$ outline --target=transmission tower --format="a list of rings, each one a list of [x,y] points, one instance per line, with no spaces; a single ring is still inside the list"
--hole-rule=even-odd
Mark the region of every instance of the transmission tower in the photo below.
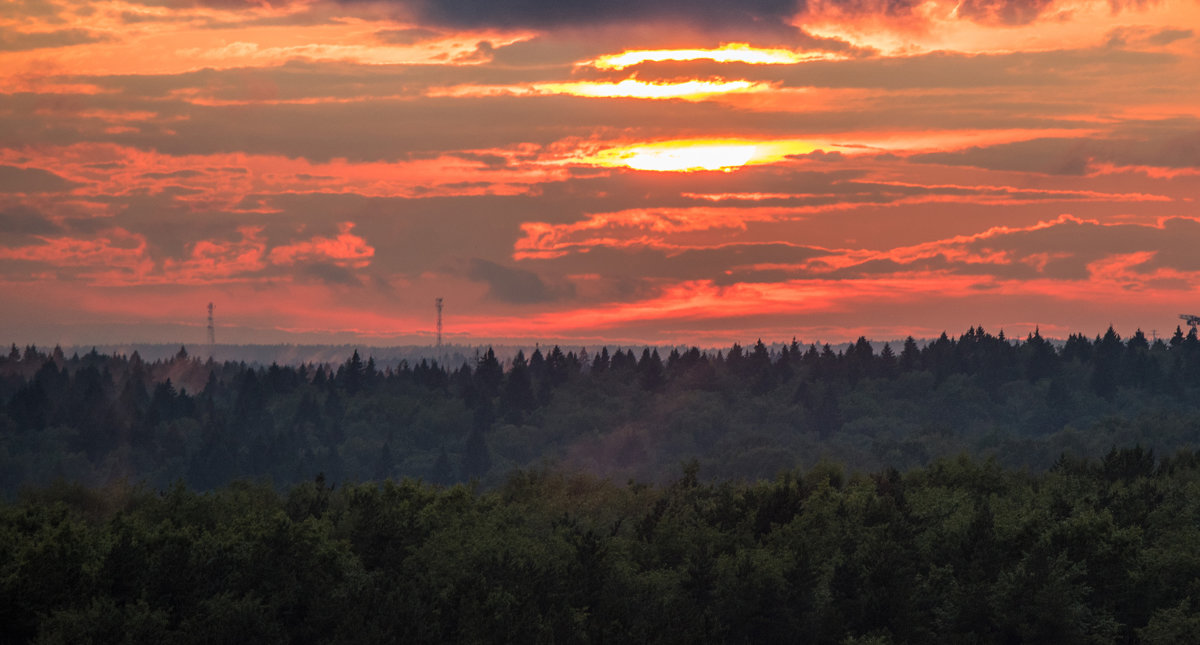
[[[207,308],[208,313],[207,320],[207,338],[210,348],[215,345],[215,328],[213,314],[214,310],[214,306],[212,302],[209,302]]]
[[[436,332],[436,345],[439,350],[442,346],[442,321],[443,299],[444,298],[438,297],[435,300],[435,305],[437,313]]]

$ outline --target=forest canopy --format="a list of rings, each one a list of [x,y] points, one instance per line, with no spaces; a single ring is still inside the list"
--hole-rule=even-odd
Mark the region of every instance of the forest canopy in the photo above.
[[[947,642],[1185,642],[1200,630],[1200,452],[1200,338],[1180,330],[1167,342],[1114,333],[1052,342],[1035,333],[1016,341],[973,328],[959,337],[877,346],[863,338],[841,350],[797,343],[718,349],[537,350],[501,361],[490,348],[455,368],[427,360],[380,367],[356,350],[341,364],[259,365],[197,358],[183,349],[168,359],[13,347],[0,365],[0,642],[147,642],[798,642],[831,643]]]
[[[356,350],[340,364],[258,365],[193,357],[183,348],[172,358],[144,362],[137,353],[71,355],[15,345],[0,360],[0,490],[10,498],[24,485],[43,485],[60,478],[95,486],[122,479],[164,489],[178,480],[204,491],[244,478],[286,487],[321,475],[332,484],[407,477],[444,485],[476,479],[493,486],[514,469],[551,464],[615,479],[664,483],[683,461],[696,460],[708,478],[756,480],[828,459],[858,470],[907,469],[959,454],[993,458],[1003,466],[1045,470],[1062,454],[1099,458],[1112,447],[1140,444],[1164,454],[1195,446],[1200,420],[1200,343],[1194,330],[1151,342],[1140,331],[1124,340],[1111,328],[1093,339],[1079,334],[1054,343],[1035,332],[1020,340],[974,328],[958,336],[878,346],[862,338],[841,350],[796,342],[717,350],[628,348],[532,351],[501,361],[489,347],[456,367],[425,360],[380,368]]]
[[[1047,472],[1033,474],[963,457],[908,471],[851,474],[829,463],[756,483],[705,482],[692,463],[665,486],[620,485],[585,475],[519,470],[488,492],[405,481],[334,486],[319,477],[281,492],[267,485],[240,482],[202,494],[178,485],[160,492],[123,484],[93,490],[64,484],[26,491],[16,503],[0,503],[0,640],[7,642],[246,643],[551,642],[1066,643],[1190,643],[1200,627],[1200,454],[1185,450],[1163,459],[1138,447],[1112,450],[1100,460],[1059,459]]]

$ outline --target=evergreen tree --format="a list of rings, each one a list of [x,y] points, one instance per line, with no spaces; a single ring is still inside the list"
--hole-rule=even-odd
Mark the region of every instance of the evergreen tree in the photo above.
[[[495,412],[490,398],[478,398],[473,411],[472,429],[481,433],[485,433],[491,430],[492,426],[495,421]]]
[[[1034,332],[1027,337],[1023,349],[1025,356],[1025,376],[1031,383],[1052,376],[1057,365],[1057,357],[1053,345],[1040,336],[1040,328],[1035,328]]]
[[[1118,383],[1118,372],[1120,365],[1120,360],[1124,347],[1119,336],[1110,325],[1103,338],[1098,338],[1094,346],[1094,354],[1092,363],[1093,369],[1091,380],[1091,386],[1097,395],[1110,400],[1115,394]]]
[[[366,375],[366,367],[356,349],[340,370],[341,374],[340,382],[348,395],[352,396],[358,393],[362,389]]]
[[[879,360],[880,370],[880,374],[887,378],[894,378],[897,364],[897,359],[894,352],[889,343],[886,342],[881,350]]]
[[[912,336],[908,336],[905,340],[900,357],[900,369],[905,372],[915,371],[918,368],[920,360],[920,350]]]
[[[461,468],[463,479],[477,479],[484,476],[491,469],[491,456],[483,432],[476,428],[469,433],[464,446]]]
[[[656,348],[652,351],[648,348],[644,350],[642,358],[638,365],[638,377],[640,386],[645,390],[653,392],[659,391],[664,386],[664,367]]]
[[[546,364],[547,378],[552,386],[556,388],[566,382],[573,371],[571,362],[556,344],[546,358]]]
[[[603,373],[609,368],[610,358],[608,351],[607,346],[603,346],[601,350],[595,357],[592,364],[591,371],[593,375],[599,375]]]
[[[437,485],[446,486],[451,485],[454,481],[454,473],[448,456],[443,446],[439,451],[438,455],[433,465],[430,475],[430,482]]]
[[[847,366],[847,373],[849,380],[852,385],[862,378],[873,376],[874,356],[873,347],[865,337],[861,336],[846,350],[845,359]]]
[[[749,381],[751,394],[762,395],[773,389],[775,385],[774,372],[769,351],[760,338],[744,361],[745,378]]]
[[[1085,363],[1090,362],[1092,358],[1093,345],[1084,334],[1071,334],[1065,342],[1060,354],[1061,361],[1077,361]]]
[[[374,467],[374,479],[377,481],[383,481],[391,477],[395,469],[395,462],[389,442],[384,441]]]
[[[528,367],[523,352],[519,350],[506,377],[500,401],[500,407],[506,422],[513,424],[519,424],[527,413],[533,410],[537,402],[533,389]]]
[[[492,348],[490,346],[477,362],[474,374],[474,383],[482,396],[489,398],[497,396],[503,377],[503,372]]]
[[[17,427],[26,430],[40,430],[45,427],[49,414],[50,402],[43,389],[36,380],[20,387],[13,396],[8,405],[8,415],[15,423]]]
[[[821,439],[826,439],[840,430],[843,422],[840,406],[837,395],[830,383],[825,387],[822,395],[813,411],[814,423]]]

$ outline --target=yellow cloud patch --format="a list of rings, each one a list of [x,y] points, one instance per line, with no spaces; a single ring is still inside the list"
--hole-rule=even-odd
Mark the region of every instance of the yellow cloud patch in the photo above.
[[[789,155],[810,153],[818,147],[811,142],[803,141],[703,140],[677,140],[634,144],[602,149],[582,161],[596,165],[615,167],[626,167],[639,170],[668,171],[732,170],[745,165],[773,163],[783,160]]]
[[[756,48],[744,43],[730,43],[715,49],[687,49],[633,50],[607,55],[581,63],[599,69],[618,70],[645,62],[707,60],[721,63],[734,62],[753,64],[791,64],[814,60],[836,58],[836,55],[823,52],[811,53],[799,53],[788,49],[772,48]]]

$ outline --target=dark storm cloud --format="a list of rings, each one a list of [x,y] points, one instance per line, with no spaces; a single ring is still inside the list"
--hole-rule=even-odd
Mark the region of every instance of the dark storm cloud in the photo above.
[[[45,170],[34,168],[23,168],[4,165],[0,165],[0,193],[46,193],[67,190],[79,185],[56,174]]]
[[[1010,25],[1023,25],[1032,22],[1048,9],[1054,5],[1054,0],[964,0],[958,7],[958,15],[976,22]]]
[[[956,89],[1028,87],[1032,88],[1082,86],[1094,92],[1106,87],[1123,88],[1120,77],[1160,72],[1177,80],[1179,57],[1165,52],[1128,50],[1116,45],[1100,48],[993,54],[970,54],[939,52],[882,59],[875,56],[863,56],[846,60],[812,61],[799,65],[757,65],[741,63],[719,63],[707,60],[646,62],[630,68],[640,79],[653,82],[668,79],[718,77],[777,83],[784,87],[873,88],[894,90],[952,88]],[[880,98],[892,105],[908,106],[897,101],[929,101],[929,96],[888,95]],[[953,105],[971,96],[935,95],[936,100]],[[1003,112],[1000,108],[1021,97],[1010,97],[992,112]],[[1060,100],[1052,105],[1047,102],[1043,107],[1050,108],[1063,104]],[[1002,97],[991,95],[986,99],[995,102]]]
[[[978,23],[1012,26],[1029,24],[1042,17],[1057,13],[1064,14],[1062,18],[1069,18],[1070,8],[1060,9],[1058,0],[964,0],[957,6],[955,16]],[[839,9],[841,13],[852,15],[877,15],[904,17],[914,15],[914,9],[923,3],[918,0],[834,0],[830,4]],[[1108,0],[1113,11],[1144,6],[1147,0]],[[808,3],[801,0],[802,16]],[[827,4],[821,8],[831,6]]]
[[[301,265],[296,268],[296,275],[302,279],[306,279],[330,285],[343,286],[361,286],[361,282],[352,270],[335,264],[320,262],[314,262]]]
[[[46,111],[47,99],[35,94],[10,95],[8,123],[32,124],[37,127],[13,127],[6,137],[11,145],[67,144],[82,141],[111,142],[179,154],[226,152],[278,154],[321,161],[343,156],[351,161],[414,159],[445,151],[473,150],[529,143],[546,144],[572,136],[589,136],[598,129],[652,137],[665,130],[696,137],[736,121],[745,137],[789,136],[801,127],[806,135],[851,131],[867,122],[880,129],[900,127],[977,128],[1058,128],[1079,123],[1067,120],[1079,107],[1047,98],[1040,87],[1077,84],[1088,99],[1101,100],[1120,91],[1119,76],[1143,78],[1162,69],[1164,83],[1179,75],[1165,74],[1171,57],[1153,53],[1115,51],[1102,53],[1109,65],[1091,66],[1085,53],[969,57],[938,54],[886,62],[858,60],[788,66],[744,66],[730,69],[750,80],[781,81],[784,86],[914,88],[920,87],[977,88],[1027,86],[1030,91],[884,94],[863,99],[854,109],[814,107],[804,112],[741,111],[715,102],[690,103],[558,96],[395,99],[396,95],[416,97],[431,88],[465,84],[512,85],[561,80],[571,74],[569,65],[527,69],[494,64],[458,66],[379,66],[297,61],[269,69],[201,70],[178,75],[92,77],[63,77],[61,82],[87,82],[111,91],[67,101],[58,96],[52,105],[87,105],[89,109],[149,111],[159,116],[137,123],[137,131],[113,131],[100,119],[78,119],[74,110]],[[224,101],[356,97],[356,101],[307,104],[193,105],[177,98],[192,93]],[[694,68],[662,66],[636,69],[643,80],[674,76]],[[1042,171],[1079,172],[1079,166],[1066,165]],[[1107,81],[1097,82],[1098,69],[1106,71]]]
[[[420,153],[509,146],[518,143],[548,144],[564,137],[582,134],[598,127],[625,128],[672,128],[692,116],[699,128],[731,113],[731,109],[711,104],[676,104],[670,110],[645,102],[620,102],[556,96],[531,100],[523,97],[433,98],[420,101],[380,101],[314,105],[189,106],[188,119],[172,125],[174,136],[165,137],[158,130],[115,134],[95,133],[95,139],[153,149],[169,154],[202,154],[218,152],[271,153],[322,161],[340,157],[353,161],[409,159]],[[42,133],[30,133],[17,138],[41,139]],[[78,132],[63,131],[60,138],[78,137]]]
[[[1162,47],[1178,41],[1192,38],[1196,33],[1191,29],[1174,29],[1170,28],[1154,29],[1144,27],[1133,26],[1116,28],[1108,34],[1107,46],[1116,48],[1141,46]]]
[[[492,62],[498,69],[517,68],[539,69],[562,65],[573,67],[575,63],[594,59],[601,55],[628,50],[710,47],[715,37],[722,42],[751,42],[758,46],[860,54],[866,53],[856,49],[844,40],[814,36],[793,26],[781,23],[767,28],[762,25],[723,25],[718,34],[701,28],[690,28],[686,25],[672,25],[670,29],[647,25],[625,27],[620,25],[591,29],[583,38],[577,30],[550,31],[506,45],[498,46],[491,52]],[[571,69],[574,78],[595,79],[604,77],[605,72],[584,67]],[[625,76],[617,72],[617,81]]]
[[[408,28],[402,29],[381,30],[374,33],[375,38],[381,42],[387,44],[407,46],[436,39],[443,35],[440,31],[423,28]]]
[[[993,170],[1031,172],[1054,175],[1082,175],[1087,173],[1092,156],[1088,149],[1092,147],[1089,142],[1076,139],[1036,139],[1036,140],[968,148],[961,151],[920,154],[909,157],[909,161],[958,166],[967,166]]]
[[[457,28],[478,28],[482,27],[547,29],[560,28],[593,28],[606,25],[625,25],[660,22],[702,29],[734,30],[750,26],[765,32],[795,30],[787,23],[795,16],[802,18],[811,12],[807,0],[745,0],[738,2],[723,0],[554,0],[338,0],[342,5],[371,4],[390,4],[406,15],[415,16],[421,23]],[[1057,12],[1057,0],[964,0],[955,14],[961,18],[981,23],[1007,25],[1023,25]],[[830,3],[822,3],[816,11],[825,12],[831,8],[844,15],[870,15],[905,18],[916,15],[917,0],[835,0]],[[1143,0],[1109,0],[1114,11],[1144,4]]]
[[[636,208],[707,206],[712,204],[680,193],[712,190],[714,178],[695,174],[658,176],[629,172],[608,176],[577,178],[542,184],[536,193],[517,195],[474,195],[410,198],[366,197],[350,194],[254,194],[247,196],[247,205],[275,210],[278,214],[257,217],[311,227],[330,219],[356,222],[355,233],[371,240],[378,250],[371,267],[389,274],[418,275],[433,268],[462,261],[463,257],[482,257],[499,263],[512,254],[514,241],[522,237],[520,226],[532,218],[545,222],[567,223],[585,220],[590,212],[613,212]],[[864,189],[844,181],[862,176],[862,171],[850,170],[828,172],[784,172],[763,168],[751,168],[736,174],[720,173],[721,189],[739,192],[769,192],[792,191],[822,193],[837,191],[848,194],[850,199],[867,199],[856,195]],[[153,243],[179,248],[189,235],[202,238],[216,236],[216,230],[189,232],[177,225],[165,225],[164,213],[185,213],[189,206],[168,204],[156,196],[140,198],[116,217],[123,226],[146,234]],[[199,226],[219,226],[221,231],[233,231],[243,218],[236,214],[213,213],[191,219]],[[562,267],[539,275],[561,275],[580,272],[601,272],[581,264],[572,268]],[[626,256],[614,257],[613,272],[641,266]],[[838,200],[832,196],[821,199],[823,204]],[[675,263],[691,263],[689,254]]]
[[[125,11],[120,14],[121,22],[128,25],[154,23],[166,23],[177,22],[188,18],[172,14],[163,15],[139,13],[130,11]]]
[[[26,33],[14,31],[10,29],[0,28],[0,52],[24,51],[37,49],[56,48],[105,41],[108,37],[82,29],[68,29],[48,32]]]
[[[0,235],[16,235],[20,236],[37,235],[46,235],[60,232],[60,227],[40,213],[32,209],[22,206],[15,206],[7,208],[0,209]]]
[[[1192,29],[1163,29],[1149,36],[1145,39],[1147,43],[1154,45],[1166,45],[1177,41],[1194,37],[1195,33]]]
[[[503,266],[490,261],[474,257],[470,261],[466,275],[469,279],[487,284],[489,288],[488,296],[497,300],[513,304],[526,304],[550,302],[571,296],[574,291],[568,287],[555,288],[547,284],[541,277],[530,271]]]
[[[56,18],[62,8],[57,3],[44,0],[6,0],[0,4],[0,17],[13,18],[40,17],[38,18],[49,19],[53,22],[62,22]]]
[[[1183,271],[1200,271],[1200,260],[1196,259],[1194,250],[1200,242],[1200,224],[1192,220],[1177,219],[1167,220],[1162,227],[1132,224],[1104,225],[1067,218],[1052,225],[1039,228],[1022,229],[981,237],[956,246],[980,257],[987,257],[997,252],[1003,252],[1010,262],[995,263],[993,271],[1003,277],[1024,278],[1033,277],[1021,266],[1037,266],[1035,260],[1046,258],[1045,265],[1036,267],[1036,274],[1054,279],[1081,280],[1089,276],[1088,265],[1118,255],[1149,252],[1156,254],[1150,262],[1132,268],[1145,273],[1153,268],[1168,268]]]
[[[370,269],[389,275],[417,276],[444,266],[454,266],[466,257],[485,258],[503,270],[516,242],[523,237],[520,226],[531,219],[562,225],[587,219],[590,213],[661,208],[819,207],[832,204],[888,204],[911,198],[947,196],[967,200],[975,196],[1001,197],[1013,202],[1079,199],[1069,192],[943,186],[929,187],[864,181],[861,170],[841,169],[828,172],[784,171],[763,167],[715,176],[703,173],[654,176],[644,173],[620,172],[607,176],[576,178],[543,184],[535,195],[471,195],[412,198],[313,193],[248,194],[245,205],[274,211],[255,215],[267,245],[289,244],[298,234],[336,236],[335,222],[354,221],[356,234],[368,239],[377,250]],[[544,276],[591,274],[605,277],[596,289],[613,296],[644,291],[645,279],[708,279],[727,283],[751,270],[740,268],[732,275],[724,271],[755,264],[801,264],[826,252],[796,244],[744,244],[708,249],[594,248],[588,253],[571,253],[553,260],[523,260],[514,266],[534,270],[535,274],[503,284],[525,284],[525,291],[504,288],[498,277],[494,297],[513,299],[564,296],[564,292],[548,288]],[[190,242],[199,239],[239,240],[238,227],[245,225],[245,216],[235,211],[201,211],[191,201],[177,201],[162,193],[114,197],[118,211],[110,223],[146,238],[155,257],[187,257]],[[690,195],[714,190],[738,193],[781,193],[778,199],[724,200],[718,204]],[[481,279],[492,267],[476,265],[474,279]],[[578,291],[575,299],[586,299],[596,290]],[[345,279],[331,274],[326,280]]]
[[[555,66],[543,65],[535,69],[521,69],[483,65],[452,66],[429,64],[389,65],[366,65],[347,62],[313,61],[296,59],[279,66],[263,68],[204,69],[180,74],[111,76],[72,79],[96,84],[119,93],[122,99],[164,99],[181,90],[199,90],[205,98],[235,101],[269,99],[280,100],[330,97],[351,98],[363,101],[381,97],[416,96],[429,88],[469,84],[510,84],[560,80],[571,73],[572,63]],[[187,109],[187,104],[177,103],[178,108]]]
[[[1200,271],[1200,259],[1194,251],[1200,243],[1200,223],[1190,219],[1167,219],[1161,227],[1135,224],[1107,225],[1065,217],[1045,226],[1000,231],[959,240],[950,240],[882,253],[834,271],[820,272],[820,259],[812,265],[819,273],[797,273],[792,277],[822,277],[841,279],[885,275],[908,271],[933,271],[967,275],[988,275],[1007,280],[1026,280],[1040,278],[1075,281],[1089,279],[1095,263],[1118,256],[1150,252],[1149,258],[1127,269],[1146,276],[1158,269],[1186,272]],[[834,264],[846,264],[840,259]]]
[[[721,285],[749,282],[763,283],[799,279],[848,280],[918,272],[932,272],[965,276],[988,276],[1001,280],[1025,280],[1044,279],[1075,281],[1092,279],[1094,270],[1104,273],[1103,262],[1120,257],[1136,258],[1125,263],[1119,280],[1135,275],[1151,278],[1155,271],[1200,272],[1200,257],[1194,251],[1200,244],[1200,223],[1186,218],[1169,218],[1160,226],[1136,224],[1106,225],[1065,216],[1053,222],[1031,227],[995,230],[982,234],[889,249],[833,249],[783,243],[727,245],[679,251],[675,248],[592,246],[587,253],[569,253],[558,257],[526,260],[522,263],[543,274],[596,276],[580,287],[580,300],[618,298],[617,285],[635,285],[643,298],[661,284],[700,279]]]
[[[459,28],[495,27],[506,28],[521,28],[592,27],[605,24],[623,24],[665,21],[709,27],[749,24],[779,25],[796,12],[797,0],[743,0],[739,2],[724,0],[484,0],[394,0],[390,3],[416,14],[422,23]],[[339,0],[344,4],[358,4],[366,0]]]
[[[459,273],[466,273],[466,257],[484,257],[498,262],[511,255],[513,242],[520,236],[519,226],[535,208],[570,208],[561,202],[545,203],[528,196],[473,196],[414,199],[398,198],[373,198],[350,194],[303,194],[253,195],[249,200],[279,210],[277,214],[255,217],[261,220],[277,222],[288,230],[297,230],[301,225],[311,232],[324,221],[355,221],[354,234],[369,240],[377,252],[371,260],[371,269],[387,275],[417,276],[446,266],[463,266]],[[137,208],[136,214],[128,210],[117,217],[123,224],[145,233],[156,244],[181,249],[189,236],[205,238],[236,229],[246,219],[236,214],[214,213],[196,219],[196,226],[217,227],[214,232],[194,233],[161,225],[162,210],[148,200]],[[576,203],[572,215],[583,206]],[[271,236],[273,230],[270,226],[264,233]],[[321,233],[328,236],[337,232]]]
[[[1108,163],[1119,166],[1146,166],[1166,168],[1200,168],[1200,122],[1190,123],[1176,121],[1175,127],[1166,131],[1131,127],[1118,130],[1113,138],[1046,138],[988,146],[973,147],[958,151],[914,155],[908,158],[914,162],[967,166],[993,170],[1020,171],[1056,175],[1083,175],[1093,170],[1094,164]],[[1140,134],[1135,138],[1121,134]]]
[[[669,280],[674,281],[711,280],[719,284],[731,284],[739,280],[733,274],[753,271],[751,265],[792,264],[802,263],[829,254],[826,250],[780,242],[753,244],[728,244],[717,247],[667,251],[654,248],[635,248],[595,247],[585,254],[576,253],[545,260],[530,260],[531,265],[544,266],[556,274],[601,274],[607,279],[629,284],[642,280]]]

